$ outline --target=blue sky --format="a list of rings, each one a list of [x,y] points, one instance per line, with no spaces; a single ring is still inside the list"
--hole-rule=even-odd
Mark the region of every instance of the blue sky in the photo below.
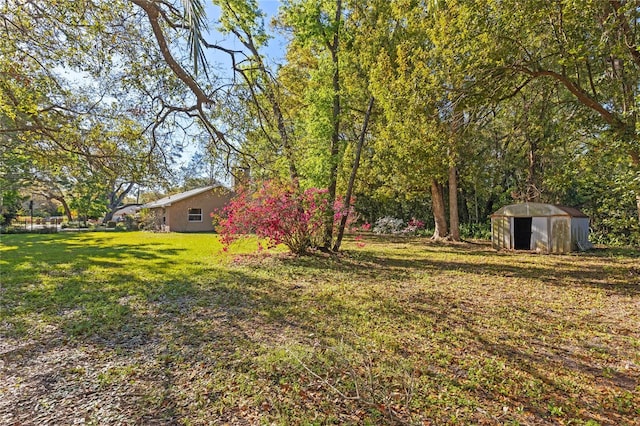
[[[275,69],[277,64],[283,63],[286,50],[286,39],[280,34],[274,32],[270,25],[271,20],[277,13],[280,4],[280,0],[258,0],[258,4],[260,8],[266,15],[264,19],[266,32],[274,36],[269,41],[267,46],[261,52],[267,57],[267,64],[271,66]],[[244,46],[232,35],[227,35],[219,33],[216,29],[218,26],[217,20],[220,13],[218,7],[213,5],[212,0],[204,0],[205,9],[207,16],[207,20],[209,29],[206,38],[209,42],[218,44],[226,48],[236,50],[244,50]],[[206,52],[208,60],[210,66],[216,67],[216,73],[220,76],[232,77],[231,61],[228,54],[212,49]],[[197,143],[191,143],[187,142],[175,168],[187,166],[194,155],[200,148]],[[229,176],[224,176],[220,175],[216,178],[224,184],[230,184]]]
[[[283,62],[286,50],[286,39],[281,35],[273,31],[270,25],[271,20],[277,13],[280,4],[280,0],[258,0],[258,4],[260,8],[265,14],[265,30],[274,37],[269,40],[267,47],[263,51],[270,65]],[[225,47],[237,50],[242,50],[242,45],[232,36],[223,35],[216,31],[217,21],[219,14],[219,8],[212,3],[211,0],[205,0],[205,7],[209,24],[209,41],[219,43]],[[211,59],[215,62],[227,63],[227,56],[219,52],[212,52]]]

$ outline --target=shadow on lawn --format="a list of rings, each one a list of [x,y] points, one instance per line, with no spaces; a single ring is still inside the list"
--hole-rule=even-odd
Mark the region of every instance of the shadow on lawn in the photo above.
[[[194,399],[205,393],[215,400],[224,398],[224,387],[208,380],[222,374],[232,387],[237,377],[251,376],[274,381],[273,392],[281,392],[279,371],[258,371],[260,350],[277,347],[286,336],[314,351],[316,338],[323,344],[344,341],[356,351],[363,351],[362,336],[344,334],[354,321],[367,316],[400,329],[391,344],[392,356],[399,356],[411,342],[401,329],[414,325],[417,317],[432,325],[418,330],[412,338],[428,341],[432,333],[441,333],[445,341],[439,343],[446,352],[454,355],[442,373],[435,373],[431,385],[445,383],[459,391],[502,404],[500,393],[501,372],[486,378],[486,386],[468,390],[468,367],[463,365],[471,354],[481,359],[498,359],[544,383],[554,393],[542,399],[580,408],[582,419],[596,419],[588,395],[576,397],[563,389],[548,366],[601,379],[602,369],[583,359],[584,347],[575,354],[555,343],[544,343],[535,337],[540,333],[529,311],[514,319],[524,335],[506,330],[504,343],[486,329],[484,315],[496,315],[436,288],[428,293],[417,291],[406,296],[378,286],[376,294],[359,295],[373,299],[366,308],[343,299],[345,295],[317,292],[312,283],[346,274],[358,275],[358,285],[371,281],[397,283],[422,273],[440,275],[451,273],[538,279],[543,285],[596,287],[635,296],[639,290],[624,280],[631,267],[613,264],[615,270],[604,270],[602,264],[576,265],[574,257],[559,256],[549,265],[537,265],[535,256],[487,253],[484,247],[424,247],[424,252],[385,251],[367,250],[348,252],[343,257],[309,256],[287,259],[276,265],[276,280],[256,268],[227,268],[196,263],[174,268],[181,251],[150,244],[120,245],[116,247],[85,246],[85,242],[67,236],[25,239],[25,254],[49,274],[37,286],[29,270],[10,260],[4,272],[13,275],[4,293],[5,318],[18,323],[30,315],[41,316],[58,327],[52,331],[32,332],[27,321],[11,337],[13,342],[25,341],[0,354],[4,364],[29,377],[27,390],[12,405],[0,405],[0,415],[17,407],[31,407],[27,402],[65,388],[67,395],[54,402],[81,400],[98,392],[104,404],[111,403],[130,416],[126,420],[139,423],[178,423],[192,414]],[[109,382],[94,371],[78,389],[68,390],[77,359],[57,356],[72,348],[89,346],[99,353],[98,359],[86,361],[88,371],[102,367],[107,373],[117,366],[136,366],[132,373]],[[511,399],[546,421],[546,406],[536,406],[524,394]],[[630,382],[623,376],[613,376],[612,388],[627,389]],[[52,368],[44,373],[30,372],[37,362],[48,362]],[[449,250],[456,256],[442,261],[428,254]],[[327,370],[326,378],[339,381],[345,369]],[[32,410],[20,408],[18,421],[29,421]],[[140,264],[135,272],[122,266],[126,261],[136,259]],[[68,420],[64,411],[47,420],[62,423]],[[480,256],[492,256],[493,264],[476,263]],[[90,272],[95,265],[105,268],[100,276]],[[308,286],[297,284],[298,276],[311,281]],[[361,365],[346,366],[356,371]],[[66,256],[54,255],[62,249]],[[73,265],[57,269],[58,264]]]
[[[311,281],[306,287],[321,279],[354,280],[358,286],[371,287],[368,294],[351,294],[349,298],[362,297],[361,304],[348,303],[339,291],[314,293],[312,299],[299,302],[313,308],[308,314],[302,309],[297,317],[305,332],[323,336],[331,341],[344,342],[357,349],[362,336],[346,335],[339,321],[357,322],[359,318],[386,318],[399,329],[415,326],[416,318],[428,319],[425,332],[443,333],[453,340],[443,343],[449,353],[457,354],[446,368],[447,374],[434,374],[434,379],[460,390],[469,388],[467,367],[456,365],[472,357],[489,362],[503,361],[514,375],[507,377],[502,366],[494,376],[480,378],[484,385],[471,392],[481,399],[493,399],[496,405],[504,405],[503,380],[517,382],[526,379],[535,387],[528,389],[521,384],[512,385],[522,393],[508,397],[513,407],[523,407],[540,420],[551,421],[553,407],[584,420],[592,420],[601,424],[620,424],[633,417],[633,400],[629,400],[638,383],[638,372],[618,370],[614,366],[632,359],[625,352],[633,349],[633,341],[625,338],[624,333],[637,336],[637,331],[607,324],[605,333],[598,327],[599,317],[591,317],[595,322],[594,326],[575,316],[570,305],[567,312],[555,312],[550,305],[528,306],[526,301],[509,301],[488,307],[474,300],[447,293],[445,289],[433,284],[404,294],[404,284],[412,285],[422,274],[444,277],[450,275],[464,286],[466,275],[487,278],[487,285],[496,285],[492,277],[533,280],[531,285],[601,289],[610,294],[637,297],[640,293],[639,271],[626,252],[615,250],[576,255],[556,256],[516,253],[497,253],[485,247],[445,247],[428,245],[417,250],[404,250],[415,241],[401,240],[390,246],[385,240],[385,247],[351,251],[341,256],[312,255],[286,259],[284,265],[300,269],[300,275]],[[613,395],[608,400],[597,394],[576,392],[573,379],[579,382],[585,380],[610,389]],[[386,342],[387,347],[399,355],[404,352],[402,340]],[[319,332],[313,322],[314,314],[327,319],[326,329]],[[576,340],[573,335],[587,335],[598,330],[591,340]],[[606,343],[598,343],[597,336],[603,334]],[[362,366],[346,366],[345,368],[363,369]],[[507,319],[489,322],[504,315]],[[379,288],[381,283],[387,283],[388,288]],[[453,255],[442,257],[444,251]],[[463,341],[464,348],[455,346]],[[618,262],[619,255],[627,258]],[[418,338],[430,340],[426,335]]]
[[[403,374],[401,360],[415,369],[404,373],[420,372],[414,379],[421,383],[428,395],[438,394],[445,404],[450,395],[456,395],[462,400],[466,398],[472,404],[495,415],[503,414],[502,407],[507,406],[509,410],[519,409],[534,415],[534,423],[551,421],[549,407],[561,407],[565,419],[578,418],[584,421],[591,419],[603,424],[624,424],[634,418],[633,406],[622,408],[611,407],[614,398],[624,399],[633,394],[638,381],[637,373],[630,371],[618,371],[591,357],[589,352],[579,347],[573,349],[559,344],[513,335],[496,342],[491,333],[468,322],[460,311],[447,305],[434,305],[437,310],[445,312],[444,322],[437,327],[443,334],[456,332],[451,341],[435,342],[430,337],[419,335],[399,340],[396,344],[410,350],[384,345],[370,344],[367,335],[357,336],[345,335],[340,338],[341,345],[347,345],[358,355],[333,360],[335,367],[316,369],[329,377],[340,377],[340,371],[363,371],[383,364],[392,369],[391,374]],[[401,389],[402,382],[392,381],[382,377],[374,384],[383,390],[386,383],[394,383],[395,389]],[[451,397],[449,406],[463,408],[467,403],[457,406],[456,397]],[[609,396],[599,394],[597,389],[607,388]],[[511,410],[500,423],[505,422],[515,413]],[[367,385],[366,377],[359,377],[360,385]],[[610,358],[615,366],[619,355]],[[415,348],[418,341],[423,347]],[[419,379],[422,374],[429,378]],[[426,398],[421,392],[419,398]]]
[[[160,274],[175,261],[171,258],[179,252],[174,249],[159,250],[149,244],[106,246],[97,241],[70,235],[39,236],[30,235],[24,237],[17,251],[9,256],[4,256],[6,265],[2,267],[5,284],[4,314],[9,317],[13,311],[19,312],[21,317],[35,314],[61,318],[64,327],[73,335],[100,330],[128,317],[132,314],[121,301],[122,297],[156,291],[152,288],[136,284],[140,278],[126,267],[127,263],[147,262],[147,271],[152,274]]]
[[[106,245],[85,235],[81,238],[66,234],[62,236],[30,236],[20,240],[19,251],[3,257],[2,315],[0,333],[6,340],[0,347],[0,365],[8,380],[16,380],[16,388],[25,389],[14,398],[0,402],[0,418],[10,413],[18,424],[40,418],[50,423],[65,423],[77,415],[88,416],[81,410],[99,394],[104,406],[120,406],[126,420],[147,423],[176,423],[185,416],[175,382],[184,371],[184,364],[238,358],[238,347],[250,346],[253,338],[247,332],[261,302],[260,288],[269,287],[266,281],[245,272],[185,261],[180,255],[182,250],[145,243]],[[116,424],[119,420],[106,417],[100,421]],[[45,413],[45,405],[58,408]],[[33,404],[50,398],[49,404]]]
[[[398,284],[418,271],[432,272],[436,277],[452,271],[487,276],[489,282],[492,276],[534,279],[542,285],[597,288],[634,297],[638,295],[638,286],[627,281],[627,273],[633,272],[633,266],[615,264],[575,265],[575,257],[555,256],[550,264],[539,265],[524,255],[498,254],[495,264],[478,264],[465,259],[466,251],[457,249],[460,260],[432,260],[420,254],[406,258],[398,258],[372,250],[354,252],[344,257],[309,256],[288,260],[287,264],[302,268],[322,277],[322,271],[340,272],[347,280],[349,274],[360,277],[357,285],[367,286],[370,278],[374,288],[380,286],[380,282],[388,282],[388,289],[377,288],[364,296],[353,294],[349,298],[362,297],[362,304],[346,303],[342,294],[321,293],[305,303],[312,306],[324,306],[320,317],[356,323],[359,318],[385,318],[389,321],[374,322],[377,326],[413,330],[414,335],[398,333],[395,341],[385,342],[385,349],[410,357],[413,339],[425,341],[450,357],[446,366],[430,374],[435,386],[467,392],[482,401],[491,400],[500,407],[507,403],[509,408],[522,407],[539,421],[552,422],[554,412],[604,424],[623,424],[634,416],[633,396],[638,382],[638,373],[633,369],[627,371],[611,367],[635,358],[626,352],[633,350],[633,340],[617,334],[623,329],[605,331],[592,336],[603,336],[605,343],[599,344],[573,337],[589,334],[599,329],[597,324],[580,323],[571,311],[558,313],[543,306],[528,306],[526,300],[501,302],[498,296],[495,305],[488,305],[445,290],[436,285],[400,292]],[[357,351],[364,336],[352,336],[340,329],[338,323],[326,324],[323,331],[314,330],[313,318],[300,315],[309,332],[324,336],[333,341],[345,342]],[[579,392],[578,382],[597,384],[588,392]],[[600,387],[607,388],[612,394],[608,397],[598,394]],[[363,370],[361,365],[343,366],[343,370]],[[414,328],[418,318],[423,319],[424,330]],[[471,361],[479,363],[471,369],[467,363]],[[637,330],[627,330],[633,335],[637,336]],[[422,356],[432,356],[428,350]],[[614,271],[604,270],[615,266]]]
[[[592,420],[600,424],[614,425],[621,424],[634,416],[634,406],[612,408],[604,406],[617,398],[622,399],[624,394],[631,396],[639,383],[637,372],[613,369],[607,366],[607,361],[616,365],[616,359],[630,357],[628,353],[611,343],[607,347],[601,346],[597,348],[604,356],[605,362],[593,354],[591,343],[548,333],[549,330],[537,330],[534,323],[540,319],[532,317],[528,320],[526,316],[518,320],[513,329],[489,330],[482,312],[473,312],[461,305],[460,300],[441,294],[436,298],[432,298],[419,304],[425,307],[425,314],[437,319],[436,324],[455,331],[465,343],[464,357],[452,360],[448,377],[461,376],[468,379],[471,369],[452,367],[469,355],[476,357],[480,368],[486,363],[489,367],[485,369],[484,376],[476,390],[481,397],[494,400],[501,406],[507,401],[515,407],[524,407],[539,419],[550,418],[549,407],[559,407],[567,414],[572,413],[583,421]],[[606,388],[611,393],[610,400],[599,400],[600,396],[593,392],[578,392],[577,383],[584,380],[596,386],[595,389]],[[518,392],[505,394],[504,386],[511,381],[517,382],[515,388]],[[450,380],[453,385],[464,387],[459,381]],[[542,322],[553,322],[552,318],[543,318]],[[497,368],[493,372],[491,366],[497,362]],[[620,338],[618,345],[625,340]]]
[[[418,273],[440,275],[444,273],[454,273],[501,277],[506,278],[510,277],[539,280],[542,285],[600,288],[609,292],[632,296],[640,294],[640,266],[618,262],[618,257],[640,257],[640,251],[633,251],[629,255],[629,249],[601,249],[588,253],[565,255],[545,255],[494,251],[489,246],[481,244],[425,244],[424,240],[414,239],[398,239],[400,243],[383,254],[374,248],[355,251],[347,251],[343,257],[305,256],[292,260],[291,264],[320,272],[325,269],[342,272],[348,271],[359,275],[395,281],[405,280]],[[405,253],[406,247],[420,245],[420,250],[411,252],[407,257]]]
[[[120,244],[116,246],[100,245],[101,241],[67,235],[30,235],[23,239],[19,255],[4,256],[2,316],[10,321],[20,321],[20,317],[40,315],[47,320],[57,319],[61,329],[72,339],[99,338],[110,344],[117,344],[118,335],[135,333],[152,334],[156,332],[150,323],[159,318],[164,321],[170,316],[187,314],[195,307],[210,303],[220,309],[228,308],[237,316],[243,308],[249,309],[257,288],[265,288],[266,281],[243,272],[194,262],[190,263],[178,257],[184,249],[169,248],[150,243]],[[18,327],[14,337],[28,336],[33,331],[26,326]]]

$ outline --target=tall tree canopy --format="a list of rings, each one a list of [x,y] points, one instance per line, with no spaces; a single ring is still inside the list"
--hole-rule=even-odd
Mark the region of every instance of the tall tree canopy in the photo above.
[[[640,4],[634,0],[608,0],[586,1],[581,0],[546,2],[522,2],[512,1],[488,2],[488,14],[494,17],[491,35],[496,41],[496,76],[505,73],[523,85],[533,80],[544,79],[559,84],[573,96],[574,100],[600,119],[600,131],[611,134],[607,139],[608,148],[628,155],[630,169],[637,175],[640,171],[640,141],[638,115],[638,95],[640,76],[640,53],[637,37],[640,13]],[[636,193],[637,213],[640,221],[640,188],[636,179],[624,184]]]
[[[35,178],[37,190],[77,206],[89,194],[98,194],[105,211],[115,208],[132,187],[162,180],[175,169],[174,159],[193,141],[206,151],[195,157],[231,170],[250,168],[254,179],[279,177],[300,190],[313,186],[326,188],[331,206],[340,194],[355,195],[365,217],[373,219],[384,211],[428,220],[435,229],[434,236],[458,239],[458,223],[480,225],[501,204],[529,200],[569,204],[584,208],[594,219],[594,231],[627,242],[640,241],[640,144],[638,116],[640,53],[636,40],[640,7],[638,0],[442,0],[416,1],[284,0],[271,28],[265,25],[265,16],[257,0],[214,0],[218,21],[213,23],[202,0],[83,0],[4,0],[0,2],[0,147],[3,206],[16,203],[22,190]],[[284,63],[275,66],[266,53],[274,30],[288,41]],[[335,239],[332,212],[326,214],[324,246],[339,249],[341,233]],[[184,169],[180,175],[197,183],[197,176]],[[225,56],[226,70],[213,59]]]

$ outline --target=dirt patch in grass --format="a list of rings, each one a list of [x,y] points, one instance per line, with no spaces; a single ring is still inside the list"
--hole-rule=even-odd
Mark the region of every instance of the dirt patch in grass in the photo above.
[[[640,251],[601,249],[588,254],[557,256],[495,252],[485,243],[435,244],[423,239],[371,238],[365,242],[347,240],[344,253],[337,256],[318,254],[296,257],[280,253],[248,255],[246,250],[222,255],[213,235],[102,234],[3,237],[0,260],[2,271],[0,302],[0,424],[42,424],[522,424],[635,425],[640,417]]]

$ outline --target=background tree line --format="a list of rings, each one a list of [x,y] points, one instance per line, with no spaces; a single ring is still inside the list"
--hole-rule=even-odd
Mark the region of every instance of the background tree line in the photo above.
[[[111,211],[134,187],[177,186],[201,176],[202,164],[194,164],[176,175],[174,161],[187,141],[196,141],[208,171],[250,168],[253,181],[278,179],[303,190],[314,187],[327,189],[328,205],[353,197],[362,219],[371,222],[382,216],[423,219],[434,229],[434,237],[458,239],[472,228],[487,226],[488,216],[500,206],[518,201],[537,201],[576,206],[592,217],[595,240],[640,245],[640,145],[638,119],[640,55],[636,41],[640,8],[639,0],[559,0],[555,1],[479,0],[285,0],[269,26],[256,0],[213,0],[220,14],[214,23],[199,0],[29,1],[1,1],[0,104],[3,210],[24,190],[34,188],[74,203],[94,201]],[[274,67],[265,52],[273,33],[288,40],[285,61]],[[322,245],[339,250],[341,234],[328,211]],[[214,43],[208,27],[227,34],[226,42]],[[227,57],[222,68],[213,53]]]

